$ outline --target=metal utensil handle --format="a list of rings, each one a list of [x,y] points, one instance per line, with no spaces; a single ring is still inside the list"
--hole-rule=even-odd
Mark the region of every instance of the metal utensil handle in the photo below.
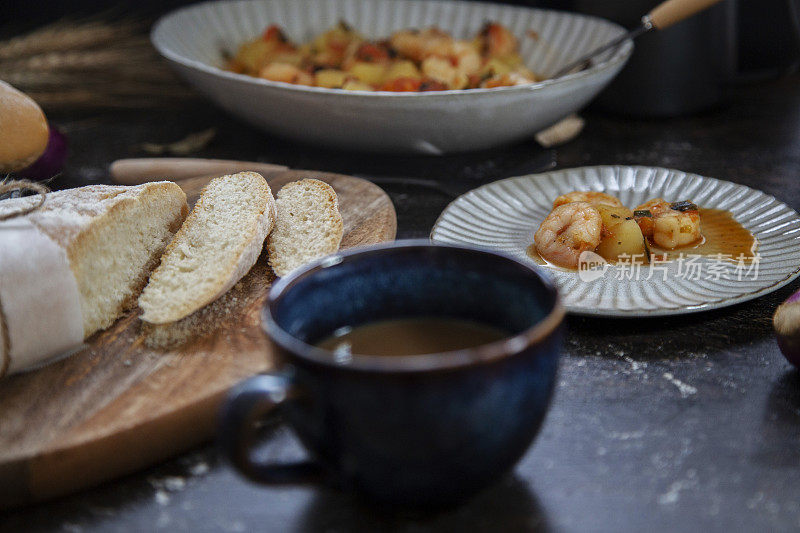
[[[609,42],[604,44],[578,59],[567,64],[552,75],[551,78],[557,78],[566,75],[576,70],[582,70],[588,67],[592,59],[602,54],[619,46],[629,39],[633,39],[643,33],[652,29],[652,25],[643,18],[642,24],[633,30],[618,37]]]
[[[655,28],[659,30],[665,29],[681,21],[722,1],[723,0],[667,0],[653,9],[646,16]]]

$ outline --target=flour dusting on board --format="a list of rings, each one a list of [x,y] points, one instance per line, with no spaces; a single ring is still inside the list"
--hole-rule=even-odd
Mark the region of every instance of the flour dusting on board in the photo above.
[[[677,387],[680,393],[682,398],[688,397],[697,393],[697,389],[693,386],[683,382],[676,378],[670,372],[666,372],[663,374],[664,380],[665,379]]]

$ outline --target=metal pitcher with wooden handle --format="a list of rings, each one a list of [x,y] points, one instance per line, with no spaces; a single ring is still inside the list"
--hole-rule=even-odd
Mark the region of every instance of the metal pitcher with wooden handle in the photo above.
[[[576,71],[582,70],[589,67],[593,59],[602,54],[617,47],[629,39],[634,39],[644,33],[654,30],[663,30],[720,2],[722,0],[666,0],[653,9],[641,19],[641,23],[637,27],[625,34],[595,49],[588,54],[558,70],[551,78],[557,78]]]

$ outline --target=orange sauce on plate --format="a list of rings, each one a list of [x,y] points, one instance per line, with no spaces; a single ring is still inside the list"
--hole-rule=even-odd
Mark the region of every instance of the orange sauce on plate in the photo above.
[[[755,237],[734,218],[731,212],[726,210],[699,208],[702,239],[696,243],[672,250],[666,250],[650,243],[651,253],[662,259],[671,260],[677,259],[681,255],[696,255],[718,257],[735,261],[741,259],[751,262],[755,255],[756,243]]]
[[[539,255],[538,251],[536,247],[535,243],[533,243],[527,247],[526,252],[527,256],[533,260],[536,264],[544,266],[548,265],[549,263]]]

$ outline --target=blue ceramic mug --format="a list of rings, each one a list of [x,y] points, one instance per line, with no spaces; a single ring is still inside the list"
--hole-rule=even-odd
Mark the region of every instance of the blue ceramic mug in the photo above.
[[[564,311],[552,282],[536,268],[507,256],[480,249],[431,244],[426,241],[404,241],[338,253],[299,270],[275,283],[263,311],[263,326],[280,361],[277,371],[248,379],[233,389],[221,415],[219,441],[223,452],[246,477],[265,484],[296,482],[322,477],[381,501],[409,505],[436,505],[454,503],[489,484],[512,468],[533,441],[548,409],[556,377]],[[407,356],[352,355],[344,361],[313,345],[340,328],[382,320],[426,316],[448,317],[477,321],[509,332],[508,338],[483,346],[445,353]],[[310,454],[310,461],[297,464],[264,464],[251,457],[258,423],[279,417],[293,429]]]

